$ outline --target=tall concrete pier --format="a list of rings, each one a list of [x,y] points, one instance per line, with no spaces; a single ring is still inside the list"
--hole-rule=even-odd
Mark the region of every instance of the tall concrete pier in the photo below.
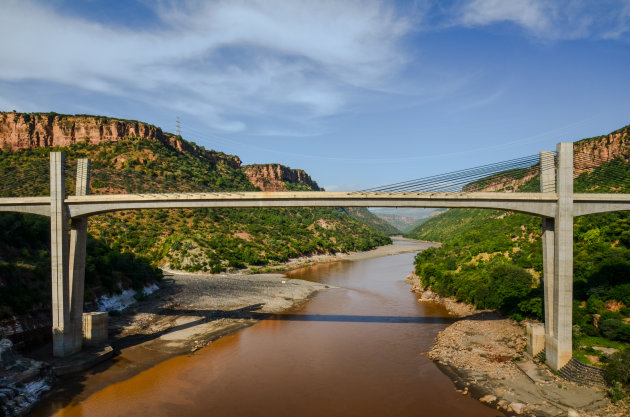
[[[546,327],[550,327],[546,334],[552,333],[546,339],[546,359],[550,367],[555,370],[559,369],[569,362],[572,356],[572,317],[573,295],[573,143],[561,143],[557,145],[558,158],[557,181],[557,192],[558,198],[553,233],[554,237],[553,286],[553,304],[550,299],[545,305],[552,305],[551,323],[546,323]]]
[[[61,357],[67,355],[66,343],[67,333],[70,327],[69,304],[68,255],[69,250],[68,239],[68,220],[67,211],[64,203],[65,197],[65,175],[64,168],[65,162],[64,153],[54,152],[50,156],[50,206],[51,228],[51,268],[52,290],[52,321],[53,343],[53,355]]]
[[[542,244],[543,266],[544,296],[544,304],[545,316],[544,318],[545,340],[552,341],[554,333],[554,288],[555,275],[554,277],[555,241],[554,233],[555,227],[555,217],[542,217]],[[550,192],[555,193],[556,189],[556,183],[555,156],[553,151],[544,151],[540,153],[540,171],[541,193]]]
[[[69,256],[70,324],[69,338],[66,344],[67,353],[73,353],[81,350],[83,337],[82,333],[84,293],[88,217],[77,217],[71,219],[71,226]],[[79,159],[77,162],[76,196],[84,196],[89,194],[89,175],[90,163],[89,159]]]
[[[82,347],[82,322],[87,233],[87,217],[72,218],[70,240],[68,236],[68,211],[65,201],[65,158],[62,152],[51,152],[50,157],[50,186],[51,254],[52,302],[53,356],[64,357],[80,351]],[[89,191],[89,160],[85,159],[78,160],[76,195],[87,195]]]

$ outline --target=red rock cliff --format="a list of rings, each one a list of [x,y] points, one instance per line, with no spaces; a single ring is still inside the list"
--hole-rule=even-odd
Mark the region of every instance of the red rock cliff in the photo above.
[[[255,165],[249,165],[244,167],[247,176],[252,183],[264,191],[285,191],[289,189],[286,183],[305,186],[313,190],[319,190],[317,183],[312,180],[309,175],[302,170],[289,168],[279,164],[259,164]]]
[[[626,162],[630,162],[630,125],[609,134],[592,138],[583,139],[574,143],[574,178],[585,172],[589,172],[598,166],[619,157],[623,158]],[[538,167],[533,167],[528,170],[524,176],[520,178],[500,177],[494,179],[479,190],[474,186],[470,186],[464,187],[464,191],[497,191],[507,189],[517,191],[519,187],[538,175]]]
[[[580,140],[574,143],[574,164],[576,176],[585,171],[590,171],[597,166],[616,158],[621,157],[627,161],[630,161],[630,125],[604,136]]]
[[[79,143],[99,144],[105,142],[114,142],[132,137],[155,140],[173,148],[180,152],[192,153],[201,155],[212,161],[216,161],[218,153],[206,150],[171,134],[165,133],[158,127],[140,122],[98,116],[76,115],[62,115],[54,113],[34,113],[0,112],[0,149],[8,151],[41,147],[66,146]],[[240,167],[241,161],[237,156],[228,157],[231,166],[236,169]]]

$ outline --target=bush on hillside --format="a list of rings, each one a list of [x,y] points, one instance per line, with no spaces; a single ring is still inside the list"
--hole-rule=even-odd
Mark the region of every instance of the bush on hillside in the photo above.
[[[532,284],[532,278],[531,274],[516,265],[506,264],[501,264],[491,269],[485,284],[477,289],[476,294],[476,301],[480,304],[487,308],[500,308],[506,311],[512,311],[523,299],[530,292]]]
[[[606,356],[602,359],[606,362],[605,371],[605,375],[607,382],[613,387],[608,393],[615,402],[626,397],[626,391],[630,385],[630,348],[626,348],[625,350],[616,352],[609,356]]]

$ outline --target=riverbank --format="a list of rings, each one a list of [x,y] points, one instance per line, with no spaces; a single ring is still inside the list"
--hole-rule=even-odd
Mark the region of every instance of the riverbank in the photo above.
[[[452,314],[460,319],[439,334],[430,350],[424,354],[436,362],[442,371],[453,380],[459,392],[473,397],[510,415],[553,416],[608,416],[621,417],[630,415],[630,406],[626,403],[611,404],[602,388],[582,386],[565,380],[554,374],[542,363],[526,356],[525,349],[526,342],[524,326],[493,311],[479,310],[450,298],[444,298],[423,288],[418,278],[411,276],[412,290],[419,295],[419,302],[437,302],[443,304]]]
[[[280,274],[307,266],[340,261],[356,261],[385,256],[422,251],[430,247],[440,247],[440,243],[416,240],[402,237],[403,236],[392,236],[394,243],[388,245],[380,246],[370,250],[345,253],[323,254],[312,255],[289,259],[288,261],[272,265],[262,267],[256,266],[249,266],[243,269],[238,269],[222,274],[215,274],[221,276],[232,276],[256,274],[256,275],[269,274]],[[191,273],[175,270],[171,270],[167,265],[161,269],[167,274],[182,275],[196,275],[213,276],[213,274],[200,273]]]
[[[146,300],[136,304],[118,316],[110,317],[110,341],[115,349],[120,350],[134,346],[156,352],[165,357],[194,351],[225,335],[251,325],[262,318],[297,307],[319,291],[330,288],[318,283],[288,278],[282,273],[253,274],[251,268],[231,273],[215,274],[191,274],[175,271],[166,272],[162,288]],[[284,272],[311,265],[342,261],[355,261],[422,250],[435,244],[405,240],[403,242],[379,247],[369,251],[344,254],[322,255],[293,259],[282,265]]]

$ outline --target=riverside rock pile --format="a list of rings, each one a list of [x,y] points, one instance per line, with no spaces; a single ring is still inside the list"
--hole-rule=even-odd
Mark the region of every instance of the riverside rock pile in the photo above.
[[[526,340],[520,327],[513,325],[509,319],[501,319],[496,313],[484,312],[469,316],[453,324],[446,330],[440,333],[428,356],[432,359],[464,370],[495,374],[503,378],[512,378],[521,373],[514,361],[521,359],[526,346]],[[444,362],[443,358],[448,358],[448,362]]]

